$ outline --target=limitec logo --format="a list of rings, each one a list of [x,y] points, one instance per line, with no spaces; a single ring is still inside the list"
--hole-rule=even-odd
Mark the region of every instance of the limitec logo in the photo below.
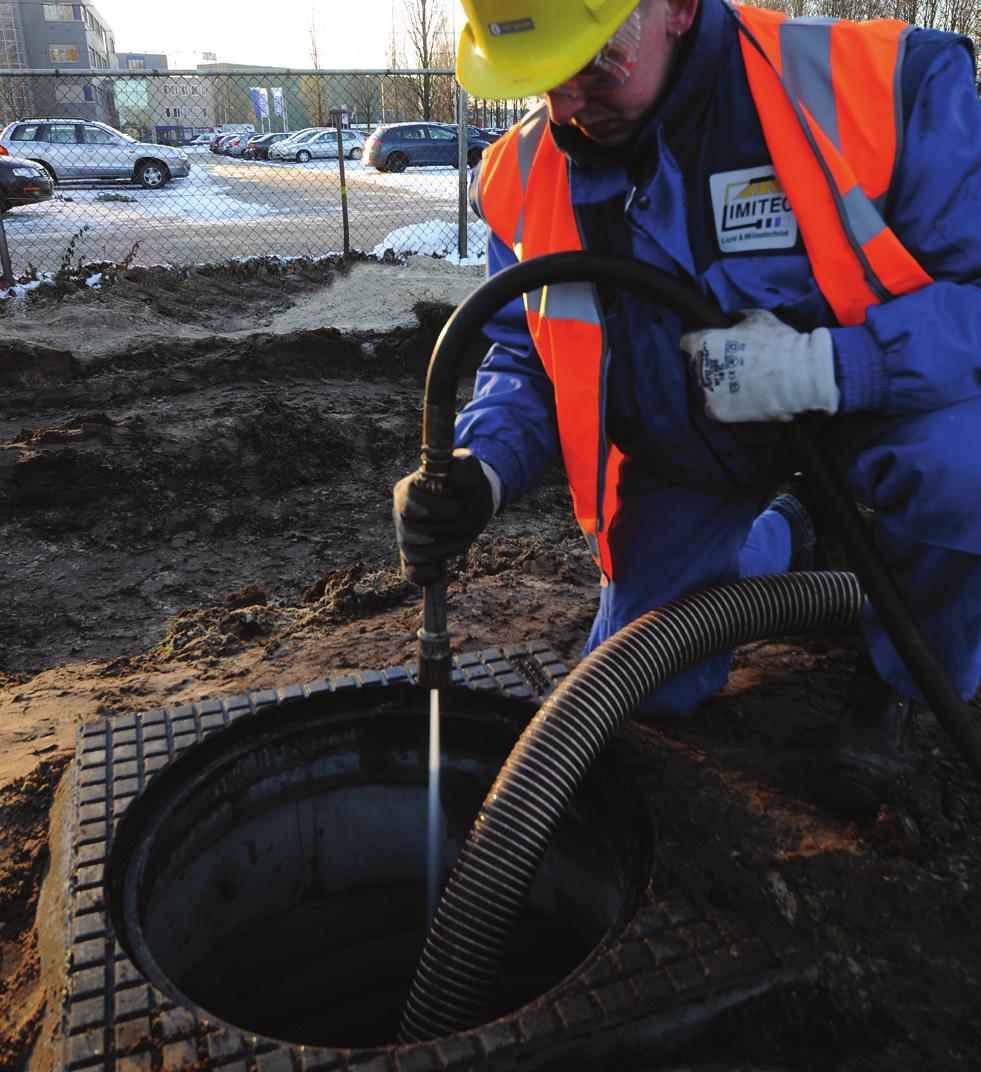
[[[723,207],[722,233],[745,230],[765,231],[781,227],[787,215],[791,213],[790,203],[773,172],[741,182],[727,184]]]
[[[765,164],[758,167],[711,175],[710,188],[720,249],[724,252],[749,252],[755,250],[790,248],[797,242],[798,225],[793,209],[771,164]]]

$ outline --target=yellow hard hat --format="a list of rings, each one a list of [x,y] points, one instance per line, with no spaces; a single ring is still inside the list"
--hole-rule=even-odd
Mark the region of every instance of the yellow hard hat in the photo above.
[[[637,5],[640,0],[460,0],[468,18],[459,42],[456,71],[459,82],[473,96],[491,99],[517,99],[542,93],[568,80],[590,62]]]

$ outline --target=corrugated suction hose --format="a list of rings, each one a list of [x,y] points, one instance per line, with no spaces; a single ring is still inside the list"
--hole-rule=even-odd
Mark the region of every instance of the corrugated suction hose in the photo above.
[[[535,715],[498,775],[448,881],[420,961],[403,1016],[399,1039],[407,1043],[446,1036],[487,1022],[503,958],[532,883],[559,822],[581,782],[611,737],[646,696],[685,670],[736,645],[777,636],[814,633],[857,627],[864,596],[853,573],[805,572],[754,578],[704,589],[648,613],[618,632],[582,661]]]

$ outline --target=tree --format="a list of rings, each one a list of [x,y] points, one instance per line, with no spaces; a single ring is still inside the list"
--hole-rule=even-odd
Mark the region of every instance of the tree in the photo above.
[[[402,0],[402,19],[404,26],[404,44],[396,44],[394,33],[392,50],[393,66],[420,68],[427,71],[436,66],[452,66],[452,53],[445,0]],[[436,77],[428,73],[407,79],[407,85],[400,85],[400,90],[407,90],[414,99],[416,118],[429,120],[445,113],[447,96],[452,103],[452,89],[445,93]],[[446,118],[452,118],[452,108]]]
[[[369,75],[350,75],[346,80],[344,91],[350,100],[352,109],[357,122],[366,125],[370,128],[373,124],[373,118],[379,113],[381,105],[380,99],[382,79]]]
[[[976,54],[981,62],[981,36],[978,25],[976,0],[749,0],[755,6],[783,11],[790,16],[807,16],[831,18],[847,18],[859,21],[881,18],[896,18],[925,27],[960,33],[974,40]]]
[[[325,110],[323,96],[323,88],[321,82],[321,76],[315,74],[312,78],[313,86],[313,99],[311,109],[314,114],[315,125],[320,126],[325,125]],[[311,8],[309,32],[311,65],[315,70],[320,71],[319,50],[316,23],[315,10]]]

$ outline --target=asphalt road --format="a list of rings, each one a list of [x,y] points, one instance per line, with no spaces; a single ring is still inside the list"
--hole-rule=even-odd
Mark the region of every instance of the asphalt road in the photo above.
[[[15,275],[30,265],[52,272],[67,261],[122,260],[138,241],[134,263],[204,263],[257,255],[314,256],[341,251],[344,243],[339,169],[336,159],[306,163],[245,161],[216,156],[205,150],[191,151],[192,171],[188,178],[173,181],[162,190],[148,191],[132,183],[75,182],[58,184],[54,201],[13,210],[4,219]],[[356,161],[345,161],[350,249],[371,251],[404,227],[421,242],[432,236],[432,221],[442,221],[451,247],[455,248],[459,199],[458,171],[450,167],[412,168],[401,174],[385,174]],[[70,254],[67,249],[73,235],[79,235]]]

